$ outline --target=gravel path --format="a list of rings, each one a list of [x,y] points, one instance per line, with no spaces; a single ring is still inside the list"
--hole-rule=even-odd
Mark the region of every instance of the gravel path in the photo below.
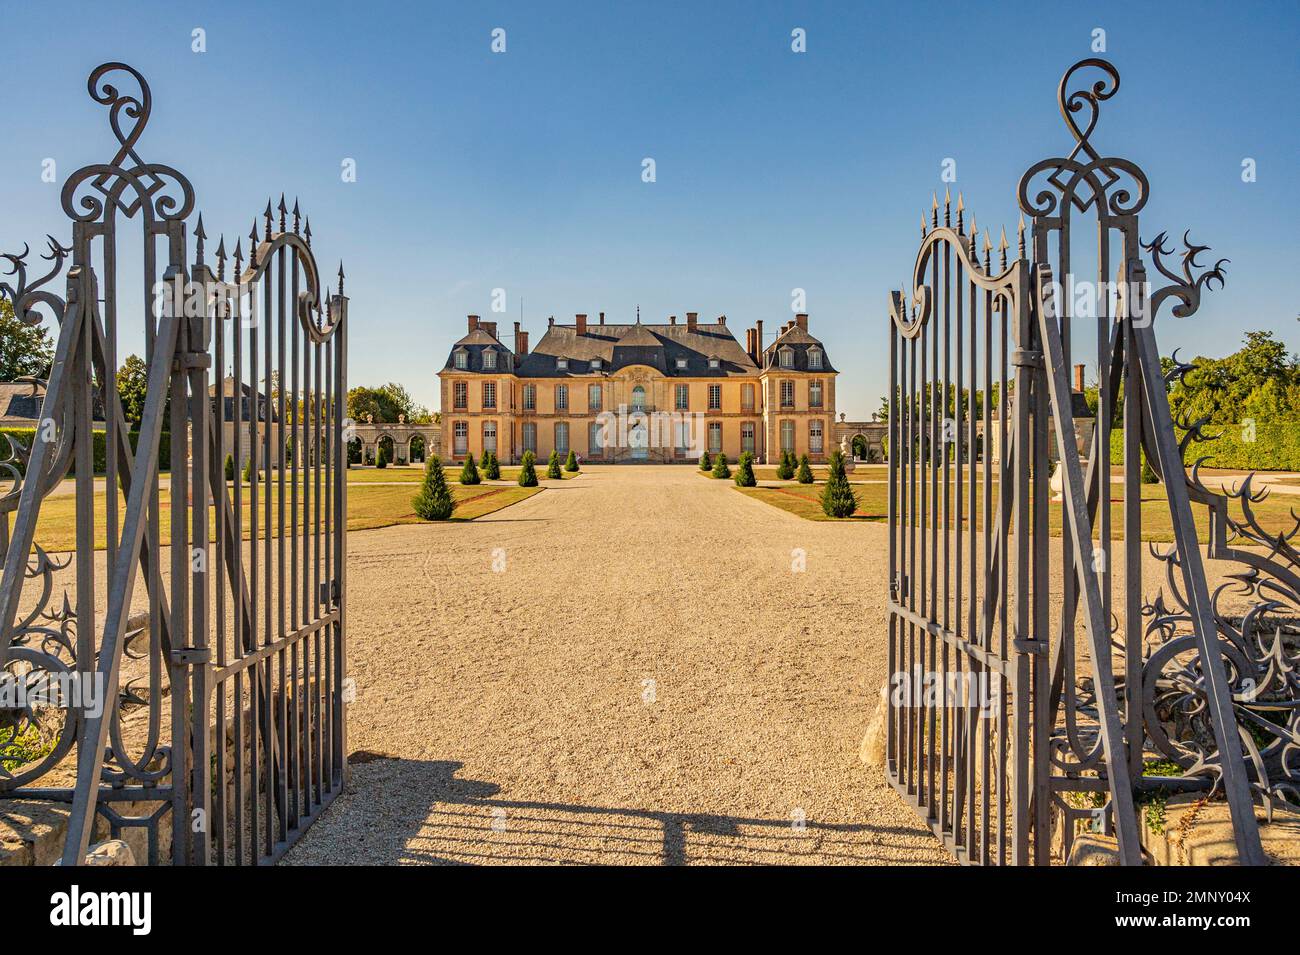
[[[806,522],[680,467],[598,468],[472,524],[406,526],[351,534],[349,658],[358,696],[350,711],[351,785],[287,857],[287,863],[940,863],[948,856],[877,771],[862,767],[857,752],[885,667],[885,527]],[[804,572],[791,570],[796,548],[807,554]]]

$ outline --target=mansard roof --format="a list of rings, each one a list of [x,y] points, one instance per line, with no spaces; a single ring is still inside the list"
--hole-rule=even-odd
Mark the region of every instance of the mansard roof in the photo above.
[[[764,368],[780,369],[779,352],[787,348],[794,354],[794,365],[786,370],[821,372],[837,372],[830,363],[824,346],[821,341],[796,324],[791,324],[780,333],[775,341],[763,351]],[[808,354],[815,349],[821,351],[822,357],[821,365],[818,369],[810,367]]]
[[[744,377],[757,375],[758,368],[724,323],[697,323],[693,332],[686,324],[638,324],[587,324],[585,334],[579,335],[575,325],[551,325],[533,351],[519,360],[516,374],[526,377],[555,377],[608,374],[632,365],[646,365],[670,377]],[[558,370],[557,359],[569,359],[567,370]],[[719,368],[710,368],[710,357],[719,359]],[[599,359],[602,366],[593,372],[590,362]],[[687,361],[684,368],[677,367],[679,358]]]

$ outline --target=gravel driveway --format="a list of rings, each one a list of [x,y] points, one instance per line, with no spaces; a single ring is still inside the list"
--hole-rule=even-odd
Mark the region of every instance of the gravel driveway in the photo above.
[[[471,524],[404,526],[350,535],[350,670],[358,689],[350,714],[351,785],[286,858],[289,863],[938,863],[948,856],[877,772],[861,766],[857,752],[885,667],[885,525],[814,524],[764,504],[684,467],[593,467],[580,477]]]

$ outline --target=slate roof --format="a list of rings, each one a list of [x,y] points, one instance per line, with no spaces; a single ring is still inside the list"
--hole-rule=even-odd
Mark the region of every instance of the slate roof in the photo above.
[[[776,340],[763,351],[764,368],[779,368],[779,350],[788,346],[794,353],[794,367],[788,370],[811,372],[827,372],[834,373],[838,372],[830,363],[824,345],[807,331],[794,324],[780,334]],[[822,362],[820,368],[810,368],[808,354],[814,346],[822,351]]]

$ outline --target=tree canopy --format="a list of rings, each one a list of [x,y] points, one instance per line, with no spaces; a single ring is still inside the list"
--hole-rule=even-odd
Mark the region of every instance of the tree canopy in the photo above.
[[[348,391],[348,416],[358,422],[367,421],[367,415],[373,415],[375,423],[396,423],[403,414],[410,423],[426,424],[436,420],[426,408],[416,403],[403,386],[394,381],[379,387],[357,386]]]
[[[53,342],[44,326],[32,326],[18,320],[11,302],[7,299],[0,299],[0,381],[11,381],[24,377],[34,377],[44,379],[48,377],[53,357]]]

